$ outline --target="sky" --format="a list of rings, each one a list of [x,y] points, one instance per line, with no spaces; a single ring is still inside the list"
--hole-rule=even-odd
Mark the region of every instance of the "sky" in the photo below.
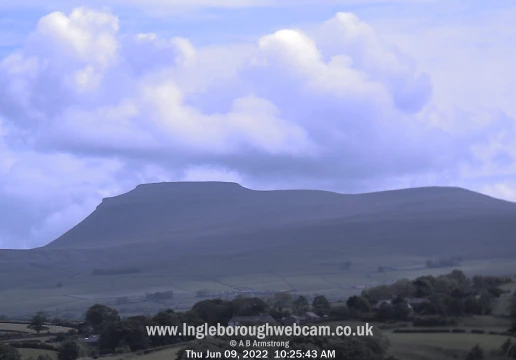
[[[129,191],[141,183],[168,181],[232,180],[252,189],[311,188],[353,193],[422,186],[459,186],[510,201],[516,201],[516,15],[515,1],[438,0],[92,0],[0,1],[0,248],[33,248],[49,243],[91,213],[103,198]]]

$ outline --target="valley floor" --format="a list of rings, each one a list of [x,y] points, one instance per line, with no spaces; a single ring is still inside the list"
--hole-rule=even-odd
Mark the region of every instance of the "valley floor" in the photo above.
[[[29,287],[21,289],[13,288],[0,290],[0,315],[8,315],[21,317],[30,315],[37,311],[45,311],[57,317],[70,318],[80,317],[88,307],[96,303],[101,303],[117,308],[122,315],[127,316],[138,314],[156,312],[165,307],[183,311],[204,298],[231,298],[237,294],[245,294],[265,297],[277,291],[289,291],[293,293],[310,295],[323,294],[333,301],[337,301],[358,293],[367,287],[390,283],[403,278],[414,278],[424,275],[437,275],[449,272],[450,268],[431,269],[424,267],[424,259],[418,258],[364,259],[351,266],[350,270],[333,270],[328,273],[328,266],[308,266],[305,271],[278,273],[250,273],[233,276],[209,277],[188,277],[166,272],[154,272],[134,274],[95,276],[88,273],[71,275],[61,273],[41,280]],[[516,262],[508,260],[488,260],[466,261],[456,268],[470,275],[477,274],[497,275],[504,274],[516,275]],[[161,302],[145,301],[145,293],[173,291],[173,299]],[[389,271],[378,272],[379,265],[393,267]],[[11,274],[0,274],[0,285],[3,277],[18,276]],[[122,305],[119,298],[127,298]],[[333,268],[338,268],[338,264],[334,264]]]

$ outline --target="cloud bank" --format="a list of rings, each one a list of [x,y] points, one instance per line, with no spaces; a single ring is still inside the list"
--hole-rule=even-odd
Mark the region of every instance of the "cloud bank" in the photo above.
[[[92,211],[102,198],[126,191],[141,182],[183,180],[229,180],[259,188],[319,188],[355,192],[419,185],[463,185],[514,199],[515,192],[510,184],[501,180],[508,171],[514,173],[516,148],[514,121],[500,109],[474,115],[463,109],[444,111],[433,99],[432,75],[420,71],[416,61],[352,13],[341,13],[309,30],[287,28],[263,36],[250,43],[198,47],[183,37],[162,38],[152,33],[127,34],[121,31],[122,25],[115,15],[106,11],[78,8],[68,13],[54,12],[42,17],[24,45],[0,60],[0,202],[7,215],[0,218],[0,247],[25,247],[41,245],[52,240]]]

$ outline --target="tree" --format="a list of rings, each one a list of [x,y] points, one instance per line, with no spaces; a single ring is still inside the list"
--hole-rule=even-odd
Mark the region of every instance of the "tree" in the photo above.
[[[509,311],[510,317],[516,320],[516,292],[514,292],[511,298],[510,306]]]
[[[516,320],[512,325],[510,329],[508,331],[510,334],[515,335],[516,335]]]
[[[85,319],[88,324],[92,327],[95,332],[100,333],[104,327],[108,324],[119,320],[119,316],[116,310],[101,304],[96,304],[89,308],[86,314]]]
[[[312,306],[313,310],[319,315],[325,315],[329,313],[331,306],[327,298],[323,295],[318,295],[314,297],[312,304]]]
[[[233,309],[234,303],[218,299],[212,299],[210,300],[204,300],[196,303],[192,308],[192,312],[200,319],[205,323],[207,323],[210,325],[224,324],[224,325],[228,323],[233,314]]]
[[[150,346],[150,340],[146,332],[146,326],[148,323],[148,319],[142,316],[138,316],[107,324],[100,335],[99,344],[99,349],[107,349],[114,351],[120,350],[125,352],[129,350],[132,351],[144,350]],[[175,326],[179,325],[180,321],[178,321]]]
[[[362,296],[358,296],[354,295],[349,298],[348,299],[346,303],[349,309],[351,310],[355,310],[361,312],[370,312],[372,309],[370,304],[366,298]]]
[[[241,298],[236,298],[231,301],[230,306],[233,316],[252,316],[262,314],[268,312],[269,306],[265,301],[259,298],[255,297],[239,297]]]
[[[21,357],[19,351],[15,348],[7,344],[1,343],[0,344],[0,360],[21,360]]]
[[[431,295],[433,292],[433,287],[429,279],[422,277],[416,279],[413,283],[415,290],[414,296],[417,297],[425,297]]]
[[[340,306],[332,307],[329,312],[329,315],[332,319],[337,320],[344,320],[349,318],[349,311],[347,307],[348,306],[342,305]]]
[[[297,299],[293,301],[292,306],[294,314],[299,314],[297,315],[303,314],[309,310],[309,305],[308,301],[305,296],[300,295]]]
[[[390,320],[394,318],[394,309],[392,305],[387,303],[383,303],[378,309],[376,312],[376,318],[380,321],[386,321]]]
[[[474,346],[467,355],[466,358],[466,360],[484,360],[484,351],[478,344]]]
[[[47,354],[41,354],[35,359],[38,360],[52,360],[55,359],[51,356]]]
[[[472,284],[475,289],[482,289],[485,285],[484,277],[479,275],[474,275],[472,279]]]
[[[502,355],[508,355],[509,350],[512,348],[513,344],[512,345],[512,340],[509,338],[507,338],[505,342],[500,346]]]
[[[465,274],[460,270],[455,269],[447,276],[453,279],[458,281],[460,285],[465,285],[469,284],[469,280]]]
[[[63,342],[59,348],[58,353],[58,360],[75,360],[80,357],[81,353],[81,348],[77,342],[73,340],[69,340],[64,342]]]
[[[404,301],[402,302],[393,302],[393,306],[394,316],[395,319],[400,321],[404,321],[408,320],[411,313],[411,308],[410,308],[408,303]]]
[[[464,301],[464,312],[467,314],[471,314],[482,315],[483,311],[482,307],[477,299],[473,296],[468,296]]]
[[[285,292],[278,292],[274,294],[274,296],[273,303],[275,308],[279,311],[283,311],[283,309],[290,307],[292,304],[292,297],[291,293]]]
[[[464,304],[461,299],[454,298],[448,303],[447,308],[447,313],[452,316],[460,316],[464,315]]]
[[[39,334],[41,331],[49,329],[44,325],[47,321],[47,318],[43,312],[39,312],[34,315],[29,324],[28,327],[29,328],[36,331]]]

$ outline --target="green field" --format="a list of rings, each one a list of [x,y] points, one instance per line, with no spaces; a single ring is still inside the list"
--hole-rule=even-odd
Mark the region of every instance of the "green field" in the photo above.
[[[28,324],[12,323],[4,322],[0,322],[0,332],[11,333],[9,332],[21,333],[36,334],[36,331],[28,328]],[[66,332],[70,330],[70,328],[52,325],[46,325],[49,329],[42,332],[43,334],[48,332],[53,333],[62,333]]]
[[[139,360],[174,360],[178,352],[182,347],[178,346],[179,347],[174,347],[156,351],[148,354],[141,355],[133,354],[134,353],[119,355],[114,355],[101,358],[107,360],[122,360],[126,359]]]
[[[57,359],[57,352],[48,350],[38,349],[18,349],[23,360],[27,360],[30,358],[35,359],[40,355],[41,355],[45,354],[50,356],[54,359]]]
[[[382,336],[388,339],[390,344],[388,353],[395,356],[401,360],[442,360],[463,359],[465,354],[474,346],[478,344],[482,347],[486,355],[486,360],[498,359],[492,352],[498,349],[508,337],[503,335],[494,335],[488,334],[489,331],[504,332],[510,327],[511,323],[510,319],[489,315],[484,316],[470,316],[461,318],[456,326],[444,327],[414,328],[408,323],[389,324],[377,322],[369,322],[373,327],[373,336]],[[406,329],[419,330],[441,330],[464,329],[467,333],[401,333],[393,332],[394,329],[403,327],[401,325],[407,325]],[[364,325],[364,322],[352,321],[339,321],[327,323],[332,326],[343,325],[354,327]],[[487,334],[475,334],[470,332],[477,329],[484,330]]]
[[[385,333],[385,336],[390,340],[391,344],[390,353],[403,360],[444,360],[461,358],[464,354],[477,344],[483,348],[486,354],[498,349],[507,338],[497,335],[475,334],[452,334],[448,333],[438,334],[417,334],[395,333]]]
[[[342,254],[333,254],[333,260],[327,263],[313,263],[296,272],[250,272],[229,276],[195,276],[171,275],[166,271],[124,275],[93,276],[88,273],[53,276],[41,281],[37,285],[21,290],[0,290],[0,311],[7,314],[27,316],[41,310],[46,311],[56,317],[81,316],[88,307],[96,303],[103,303],[117,308],[122,314],[127,315],[154,312],[167,307],[180,310],[188,308],[201,299],[196,297],[197,290],[205,290],[211,293],[210,297],[224,297],[227,293],[245,289],[252,289],[261,292],[289,290],[303,295],[324,294],[334,301],[359,293],[367,286],[373,286],[392,282],[402,278],[414,278],[418,276],[431,274],[436,275],[451,271],[451,269],[430,269],[422,268],[425,258],[407,257],[358,258],[349,271],[340,270],[337,266],[348,258]],[[516,263],[506,260],[500,260],[495,262],[477,260],[464,262],[459,268],[471,275],[479,273],[487,275],[516,274]],[[174,299],[163,303],[147,302],[143,301],[145,293],[158,291],[174,291]],[[387,266],[407,267],[407,270],[392,271],[381,273],[377,272],[378,265]],[[507,295],[504,295],[496,305],[496,313],[502,313],[507,307]],[[129,297],[130,303],[123,305],[116,305],[118,297]],[[56,287],[58,281],[62,282],[64,286]],[[0,273],[0,283],[3,277]]]

